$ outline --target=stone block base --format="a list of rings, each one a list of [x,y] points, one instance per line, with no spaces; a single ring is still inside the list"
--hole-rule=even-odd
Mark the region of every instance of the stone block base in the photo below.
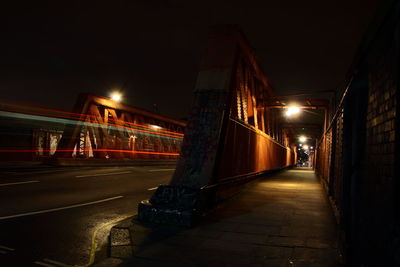
[[[159,224],[176,225],[189,227],[193,225],[197,216],[196,212],[190,209],[182,210],[174,208],[168,207],[158,206],[151,204],[149,201],[145,200],[139,203],[138,208],[138,220],[142,222],[149,223]]]

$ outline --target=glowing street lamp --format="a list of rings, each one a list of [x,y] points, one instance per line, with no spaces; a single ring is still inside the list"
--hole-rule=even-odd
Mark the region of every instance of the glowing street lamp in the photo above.
[[[298,114],[300,112],[300,108],[296,106],[292,106],[288,107],[285,113],[286,116],[289,117],[293,115]]]
[[[113,92],[112,92],[110,96],[112,100],[116,102],[120,102],[122,99],[122,94],[116,91],[115,91]]]
[[[304,136],[300,136],[299,139],[299,141],[303,143],[304,142],[305,142],[307,138]]]

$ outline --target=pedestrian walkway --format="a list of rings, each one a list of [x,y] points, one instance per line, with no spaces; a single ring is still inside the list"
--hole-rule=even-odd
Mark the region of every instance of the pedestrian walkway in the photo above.
[[[311,169],[297,168],[278,173],[258,180],[245,186],[242,192],[210,212],[198,226],[190,229],[163,227],[149,231],[134,225],[134,256],[121,266],[267,266],[271,267],[304,266],[340,266],[340,257],[338,251],[337,233],[335,220],[330,205],[323,188]]]

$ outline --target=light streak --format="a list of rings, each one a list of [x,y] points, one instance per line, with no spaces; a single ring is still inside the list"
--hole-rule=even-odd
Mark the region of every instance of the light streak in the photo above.
[[[0,116],[19,119],[58,123],[64,125],[68,124],[73,125],[77,125],[101,128],[108,130],[121,131],[121,129],[128,131],[128,134],[134,133],[139,135],[142,134],[148,134],[164,138],[183,139],[183,134],[159,129],[155,130],[151,127],[124,121],[108,118],[109,121],[120,122],[124,124],[132,125],[139,128],[134,128],[107,122],[98,121],[103,117],[88,114],[86,115],[69,112],[60,111],[42,108],[27,107],[19,105],[5,104],[6,105],[25,109],[23,112],[4,110],[4,106],[0,103]],[[179,156],[179,153],[162,152],[133,150],[115,149],[98,149],[86,148],[82,150],[78,148],[70,149],[57,149],[55,152],[54,149],[44,149],[40,148],[32,149],[24,149],[21,147],[14,149],[0,149],[0,153],[22,153],[71,152],[75,151],[78,153],[94,151],[92,152],[110,152],[130,154],[164,155],[167,156]],[[50,114],[50,112],[54,112],[58,114]]]
[[[126,129],[131,131],[135,131],[147,133],[155,135],[165,136],[179,139],[183,139],[183,137],[182,136],[178,136],[162,133],[155,131],[149,131],[120,125],[108,123],[102,123],[97,121],[95,122],[88,122],[84,119],[77,119],[73,117],[59,115],[59,116],[55,118],[51,117],[49,117],[45,114],[35,112],[27,113],[19,113],[3,111],[0,111],[0,115],[2,114],[7,116],[8,117],[15,117],[20,118],[22,117],[15,114],[25,114],[41,116],[48,118],[49,119],[44,119],[44,121],[50,121],[56,119],[56,118],[61,118],[69,120],[77,120],[83,122],[87,125],[97,127],[95,124],[97,124],[101,126],[99,127],[104,127],[113,126],[117,128],[121,128]],[[76,124],[77,123],[73,123],[64,121],[56,121],[60,123]],[[42,119],[36,118],[31,118],[27,117],[24,119],[31,119],[40,120]]]
[[[67,118],[81,120],[85,120],[84,118],[92,117],[97,119],[100,117],[96,115],[87,114],[83,114],[65,111],[61,111],[53,109],[44,108],[28,106],[14,104],[0,103],[1,105],[10,106],[26,109],[40,110],[50,112],[52,112],[64,114],[70,114],[76,116],[76,118],[74,117],[69,117],[60,115],[56,115],[52,114],[50,115],[62,117]],[[116,122],[128,124],[130,125],[148,129],[153,130],[155,130],[153,128],[148,126],[125,121],[112,118],[107,119]],[[162,132],[169,133],[176,135],[180,135],[182,136],[185,134],[164,130],[159,129],[158,132]],[[44,114],[42,112],[41,115],[46,116],[47,116],[51,114]]]
[[[90,151],[105,152],[118,152],[122,153],[139,154],[160,155],[178,156],[181,154],[177,153],[161,152],[140,151],[129,150],[113,149],[85,149],[83,150],[79,150],[76,152],[86,152]],[[24,153],[45,152],[50,152],[55,150],[45,149],[40,149],[42,150],[36,149],[2,149],[1,151],[0,149],[0,153]],[[76,150],[72,149],[58,149],[57,152],[73,152]]]

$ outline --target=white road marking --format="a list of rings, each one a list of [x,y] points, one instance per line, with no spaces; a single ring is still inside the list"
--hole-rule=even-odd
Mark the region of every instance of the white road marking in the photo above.
[[[36,183],[41,181],[33,180],[35,181],[16,182],[12,183],[10,183],[0,184],[0,187],[3,186],[17,185],[21,184]]]
[[[163,171],[167,171],[176,170],[174,169],[156,169],[152,170],[149,170],[149,172],[154,172]]]
[[[14,218],[27,216],[46,213],[57,211],[74,208],[86,206],[104,202],[109,201],[115,200],[116,199],[123,198],[123,196],[116,196],[109,198],[100,200],[84,203],[76,204],[68,206],[50,209],[42,210],[38,211],[30,212],[19,214],[7,216],[0,217],[0,220],[2,220]]]
[[[72,267],[72,265],[68,265],[61,262],[45,258],[43,261],[46,262],[54,264],[58,266],[67,267]]]
[[[70,168],[63,169],[59,169],[47,170],[37,171],[33,170],[32,172],[6,172],[6,173],[14,175],[19,175],[36,174],[42,174],[51,173],[62,172],[66,172],[70,171],[71,172],[75,171],[79,171],[92,168],[93,167],[79,167],[81,168],[68,169]]]
[[[47,170],[45,171],[40,171],[26,172],[14,173],[17,174],[23,175],[30,174],[44,174],[49,173],[64,172],[68,170]]]
[[[15,249],[0,245],[0,249],[2,249],[10,251],[14,251]]]
[[[157,189],[159,187],[155,187],[147,189],[148,191],[152,191]]]
[[[98,176],[102,176],[115,175],[124,174],[131,173],[131,171],[127,171],[125,172],[119,172],[109,173],[99,174],[95,174],[83,175],[75,176],[76,178],[89,177]]]
[[[38,265],[44,266],[47,267],[57,267],[54,265],[45,263],[38,261],[33,262]]]
[[[6,254],[15,250],[15,249],[8,247],[0,245],[0,254]]]

